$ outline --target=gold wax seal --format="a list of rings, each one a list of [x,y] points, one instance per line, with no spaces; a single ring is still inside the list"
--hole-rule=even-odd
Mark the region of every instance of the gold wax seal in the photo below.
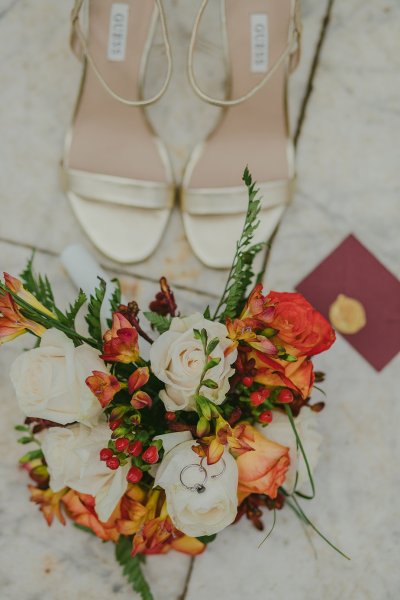
[[[361,302],[355,299],[340,293],[330,307],[329,312],[329,317],[332,324],[338,331],[344,334],[354,334],[360,331],[365,326],[367,321],[365,309]]]

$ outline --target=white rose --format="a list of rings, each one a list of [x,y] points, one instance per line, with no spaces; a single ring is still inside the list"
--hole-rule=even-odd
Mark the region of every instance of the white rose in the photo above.
[[[100,423],[97,427],[91,428],[78,424],[63,428],[53,427],[46,430],[41,434],[42,448],[49,472],[51,489],[56,492],[67,486],[81,493],[89,494],[95,497],[95,508],[100,521],[104,522],[108,520],[127,488],[128,483],[126,477],[129,468],[128,464],[114,471],[109,469],[104,462],[100,461],[99,454],[101,449],[107,446],[110,435],[110,431],[106,423]]]
[[[309,478],[305,461],[300,449],[297,449],[296,438],[287,415],[279,411],[273,411],[273,421],[265,428],[257,427],[267,438],[284,446],[289,447],[290,459],[290,464],[283,487],[290,493],[293,492],[296,479],[296,472],[298,473],[297,490],[302,491],[309,488]],[[322,442],[322,437],[318,430],[318,419],[315,413],[309,407],[303,407],[300,413],[294,420],[296,428],[306,454],[311,473],[313,473],[318,463],[320,454],[319,450]]]
[[[220,363],[207,372],[207,378],[215,381],[218,385],[217,389],[202,388],[201,393],[214,403],[219,405],[223,402],[229,389],[229,379],[235,371],[231,367],[237,356],[236,349],[225,356],[225,351],[232,345],[232,341],[227,338],[228,332],[224,324],[204,319],[202,315],[198,313],[187,318],[174,318],[168,331],[159,336],[151,347],[150,354],[151,367],[155,375],[166,384],[165,390],[160,392],[160,397],[168,411],[187,410],[195,410],[194,394],[199,384],[206,359],[201,341],[194,338],[193,329],[206,330],[209,342],[214,338],[219,338],[219,343],[212,352],[212,358],[220,358]]]
[[[97,422],[98,418],[102,411],[100,403],[87,386],[85,380],[94,370],[105,371],[105,365],[95,349],[85,344],[75,347],[72,341],[62,332],[55,329],[50,329],[44,333],[41,339],[40,347],[25,352],[18,357],[11,366],[10,376],[15,389],[20,408],[26,416],[41,418],[62,424],[66,424],[78,421],[90,426]]]
[[[237,496],[238,474],[236,462],[227,450],[223,456],[226,467],[222,474],[218,475],[223,469],[222,460],[209,467],[204,459],[203,464],[207,472],[207,479],[204,484],[205,490],[201,493],[188,489],[181,483],[180,476],[183,469],[189,465],[200,465],[200,458],[192,451],[193,440],[187,440],[188,433],[184,432],[180,440],[176,438],[177,434],[169,434],[175,436],[173,443],[178,443],[165,454],[157,472],[154,485],[165,489],[168,513],[177,529],[190,536],[207,536],[217,533],[232,523],[237,516]],[[183,480],[186,485],[202,484],[205,475],[198,468],[194,467],[185,471],[182,475]],[[169,435],[161,436],[164,448],[170,448]]]

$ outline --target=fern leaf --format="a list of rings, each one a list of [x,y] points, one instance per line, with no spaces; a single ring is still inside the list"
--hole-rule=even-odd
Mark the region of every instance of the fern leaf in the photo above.
[[[100,318],[101,308],[105,296],[106,288],[106,284],[104,280],[99,277],[99,286],[95,289],[94,294],[90,296],[90,301],[88,307],[88,313],[85,318],[88,325],[89,332],[92,338],[98,343],[101,349],[103,343]]]
[[[121,304],[121,290],[120,283],[118,279],[113,279],[112,282],[115,285],[114,290],[110,299],[110,305],[111,311],[112,313],[116,312]]]
[[[63,313],[55,307],[55,313],[59,321],[64,325],[72,329],[76,328],[75,327],[75,319],[80,309],[85,303],[88,299],[82,290],[80,290],[78,296],[72,305],[71,303],[65,313]]]
[[[248,190],[248,207],[244,225],[241,236],[237,244],[236,252],[224,291],[220,301],[214,314],[214,318],[223,321],[228,317],[235,318],[241,310],[246,298],[246,292],[254,277],[253,264],[255,258],[262,248],[263,244],[252,245],[252,241],[255,232],[259,224],[258,216],[261,204],[260,200],[257,196],[259,191],[252,179],[252,177],[247,167],[246,168],[243,175],[243,180]]]
[[[117,543],[115,549],[117,562],[122,566],[124,575],[134,590],[141,596],[142,600],[154,600],[154,599],[149,586],[143,574],[140,563],[145,559],[141,555],[131,556],[132,544],[131,538],[122,535]]]
[[[161,334],[169,330],[171,322],[171,318],[166,316],[160,315],[157,313],[149,311],[143,313],[147,320],[149,321],[153,328],[157,330]]]
[[[20,275],[20,277],[26,290],[27,290],[40,302],[47,308],[53,311],[55,306],[54,296],[52,290],[51,285],[46,275],[44,278],[40,275],[35,275],[33,268],[34,252],[33,252],[24,270]]]

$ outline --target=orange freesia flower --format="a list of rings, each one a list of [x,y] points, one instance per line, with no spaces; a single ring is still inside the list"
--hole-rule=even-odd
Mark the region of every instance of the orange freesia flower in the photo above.
[[[138,390],[132,397],[131,401],[131,405],[137,410],[140,410],[147,407],[150,408],[152,405],[152,398],[145,392],[141,390]]]
[[[98,371],[93,371],[93,375],[86,378],[85,382],[93,393],[98,399],[102,407],[105,408],[113,399],[115,395],[122,388],[117,378],[111,374]]]
[[[113,314],[112,324],[112,328],[104,334],[104,343],[102,359],[108,362],[118,362],[128,364],[136,361],[139,357],[138,336],[138,332],[124,316],[117,312]]]
[[[67,511],[69,517],[77,524],[90,529],[96,536],[105,541],[118,541],[120,534],[116,525],[116,521],[120,514],[120,508],[118,505],[110,518],[106,523],[100,522],[95,511],[95,499],[90,495],[78,493],[71,489],[63,496],[62,501]]]
[[[277,495],[279,487],[283,484],[290,463],[289,452],[289,448],[285,447],[270,440],[250,425],[246,425],[246,434],[249,445],[251,445],[254,451],[245,453],[238,456],[237,461],[239,476],[239,483],[238,487],[239,503],[251,493],[261,494],[265,494],[274,499]],[[248,437],[252,435],[253,441]]]
[[[220,415],[216,420],[215,427],[215,436],[204,437],[198,440],[198,445],[193,446],[193,451],[200,456],[207,456],[207,464],[210,465],[217,463],[221,458],[224,452],[226,446],[228,446],[235,457],[254,449],[248,442],[252,439],[250,430],[247,433],[243,424],[239,424],[233,429],[225,419]]]
[[[65,519],[61,509],[61,502],[69,488],[65,488],[57,493],[53,492],[50,488],[45,490],[29,485],[28,488],[31,494],[31,501],[39,505],[41,511],[45,518],[48,525],[51,525],[55,516],[61,524],[65,525]]]
[[[258,352],[252,352],[251,356],[255,359],[257,372],[254,381],[268,387],[285,386],[297,393],[305,400],[311,393],[314,382],[314,376],[313,365],[310,359],[304,355],[299,355],[296,362],[288,362],[271,357],[266,356]],[[289,346],[286,349],[289,354],[296,356],[296,350]]]
[[[255,349],[269,355],[275,355],[277,352],[275,345],[266,337],[256,333],[252,328],[251,319],[249,320],[236,319],[233,321],[229,318],[227,318],[226,323],[229,338],[234,341],[233,348],[238,346],[239,342],[243,342]]]
[[[0,344],[5,343],[12,340],[28,331],[40,337],[47,330],[43,326],[31,320],[24,317],[20,311],[15,301],[9,293],[0,292]]]
[[[150,376],[148,367],[140,367],[129,377],[128,384],[128,389],[129,393],[133,394],[131,401],[131,405],[136,409],[139,410],[143,408],[152,406],[152,398],[145,392],[139,389],[148,382]]]
[[[27,290],[23,286],[22,282],[18,279],[12,276],[7,273],[4,273],[4,280],[7,287],[10,291],[16,294],[20,298],[26,302],[31,306],[41,312],[53,318],[57,316],[48,309],[40,302]]]
[[[148,555],[157,554],[164,554],[168,552],[172,549],[187,554],[194,556],[202,553],[205,549],[205,545],[197,539],[186,535],[176,529],[167,513],[166,503],[164,500],[159,517],[154,516],[154,511],[150,509],[148,515],[152,518],[148,518],[141,529],[137,532],[133,539],[132,555],[134,556],[139,553]],[[151,498],[151,505],[155,501]],[[157,494],[156,499],[160,499]],[[159,494],[159,492],[154,493]]]
[[[259,282],[255,287],[251,293],[243,310],[240,316],[240,320],[246,321],[252,328],[263,328],[270,326],[274,313],[274,307],[269,300],[270,299],[262,295],[263,286]]]
[[[130,487],[121,500],[120,505],[120,515],[116,522],[118,530],[122,535],[133,535],[141,528],[145,520],[147,512],[146,506],[143,503],[145,496],[145,492],[137,485]]]
[[[128,383],[128,390],[130,394],[132,394],[139,389],[145,385],[149,380],[150,375],[149,374],[149,367],[141,367],[136,369],[129,378]]]

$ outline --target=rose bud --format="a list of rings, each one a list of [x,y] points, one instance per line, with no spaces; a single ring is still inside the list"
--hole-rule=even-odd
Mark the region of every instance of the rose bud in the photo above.
[[[244,378],[243,376],[242,382],[245,387],[250,387],[253,383],[253,378],[249,376],[245,376]]]
[[[143,472],[137,467],[136,466],[132,466],[129,470],[126,477],[127,481],[133,484],[137,483],[141,480],[143,476]]]
[[[142,442],[139,440],[137,440],[128,445],[128,453],[132,456],[136,457],[140,455],[142,453],[143,445],[142,447]]]
[[[102,461],[106,461],[112,457],[114,453],[113,452],[111,449],[107,448],[103,448],[100,452],[100,460]]]
[[[152,445],[145,450],[145,451],[142,455],[142,457],[143,461],[149,464],[154,464],[158,462],[159,458],[158,450],[156,446]]]
[[[176,416],[175,412],[169,411],[168,410],[165,414],[165,418],[168,422],[172,422],[176,420]]]
[[[286,403],[290,403],[292,402],[294,398],[293,393],[288,389],[286,388],[281,390],[278,394],[277,399],[278,402],[286,404]]]
[[[261,423],[268,424],[272,422],[273,418],[272,412],[270,410],[266,410],[261,413],[258,418]]]
[[[255,391],[250,394],[250,400],[251,404],[255,407],[258,406],[264,402],[270,395],[270,390],[266,388],[262,388]]]
[[[113,456],[106,461],[106,465],[109,469],[114,470],[118,469],[120,465],[120,462],[118,458]]]
[[[118,452],[124,452],[128,446],[129,445],[129,441],[127,438],[123,437],[118,439],[115,442],[115,446]]]

